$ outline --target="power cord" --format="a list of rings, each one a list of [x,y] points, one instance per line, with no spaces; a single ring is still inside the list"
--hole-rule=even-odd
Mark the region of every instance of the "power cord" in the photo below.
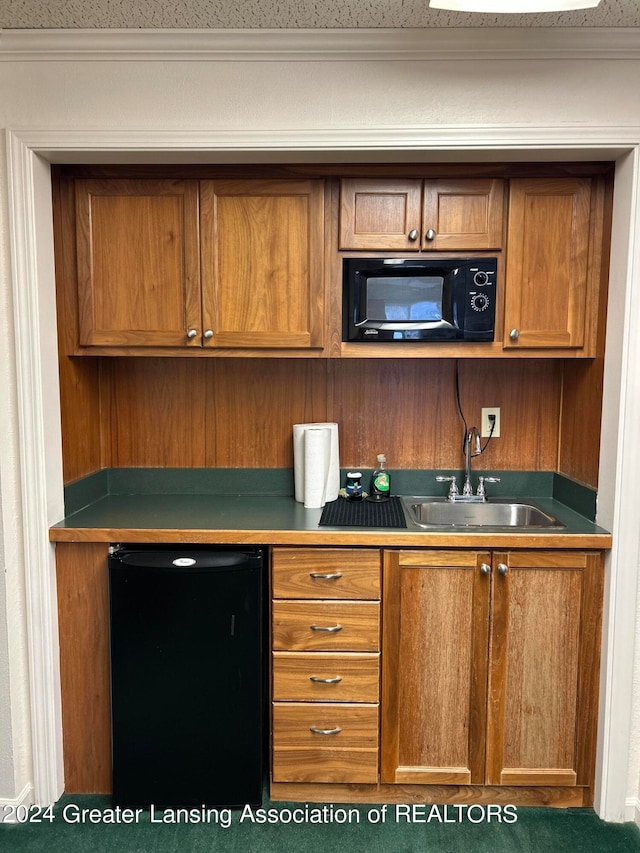
[[[457,358],[455,361],[455,389],[457,409],[464,426],[464,431],[462,445],[462,452],[465,456],[465,444],[469,429],[462,407],[460,392],[459,367],[459,362]],[[479,451],[476,455],[481,455],[487,448],[493,436],[496,424],[496,418],[495,414],[490,414],[488,418],[491,425],[489,434],[486,441]]]
[[[493,436],[496,424],[496,414],[489,414],[488,418],[490,425],[490,429],[489,434],[485,443],[481,448],[481,453],[483,453],[486,449]]]
[[[455,361],[455,385],[456,401],[459,415],[462,420],[464,427],[464,431],[462,443],[462,453],[465,454],[465,444],[468,431],[468,425],[462,408],[460,394],[459,367],[459,362],[457,358]]]

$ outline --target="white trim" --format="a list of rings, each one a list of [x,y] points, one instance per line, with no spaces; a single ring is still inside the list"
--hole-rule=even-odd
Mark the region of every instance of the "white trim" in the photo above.
[[[626,60],[640,58],[640,28],[514,28],[448,28],[256,29],[42,29],[0,31],[0,60],[21,61],[101,61],[123,59],[134,61],[302,61],[335,61],[492,60],[565,60],[588,59]]]
[[[629,798],[626,800],[625,817],[625,821],[629,822],[633,822],[640,827],[640,798],[636,797],[634,798]]]
[[[36,227],[39,212],[34,201],[34,164],[40,155],[70,161],[89,157],[97,163],[128,151],[147,152],[148,160],[160,151],[171,161],[206,149],[210,163],[225,155],[228,135],[212,133],[142,133],[26,131],[8,131],[10,221],[17,334],[18,384],[21,389],[19,423],[21,443],[31,454],[21,471],[25,513],[24,533],[29,575],[27,620],[31,654],[31,691],[34,714],[34,787],[38,803],[52,802],[60,791],[62,752],[58,737],[59,685],[55,663],[55,591],[51,585],[44,489],[56,499],[60,484],[47,468],[43,452],[42,381],[33,326],[21,334],[38,315],[39,286],[53,287],[38,275],[39,236]],[[606,820],[623,820],[626,794],[615,783],[616,778],[626,780],[628,768],[629,708],[618,702],[614,687],[625,679],[621,664],[633,660],[634,631],[622,630],[618,616],[635,594],[638,565],[620,566],[637,542],[637,522],[630,509],[622,514],[622,479],[615,483],[614,528],[617,544],[608,577],[615,594],[609,595],[607,621],[611,649],[615,648],[617,658],[604,657],[602,676],[603,705],[606,709],[606,728],[602,730],[597,775],[602,782],[595,809]],[[494,156],[493,145],[500,147],[503,158],[539,145],[562,153],[563,159],[588,158],[597,150],[631,152],[637,160],[637,127],[563,127],[555,128],[481,128],[447,128],[448,147],[459,156],[484,151],[477,141],[481,137],[488,158]],[[334,131],[330,139],[316,131],[232,132],[241,150],[260,150],[273,159],[294,153],[301,144],[330,158],[332,152],[354,145],[353,130]],[[381,128],[359,133],[361,147],[381,139],[390,151],[419,146],[425,159],[433,159],[444,143],[441,131],[424,127],[406,136],[402,128]],[[633,388],[622,388],[616,470],[622,472],[622,448],[638,460],[636,407],[630,406]],[[621,219],[616,224],[618,242],[634,258],[640,257],[640,231]],[[635,317],[624,321],[625,363],[630,360],[635,342],[629,338],[639,322]],[[630,266],[618,288],[630,294]],[[616,588],[613,579],[619,575],[623,582]],[[629,382],[628,373],[617,381]],[[621,662],[614,672],[611,664]]]
[[[21,806],[29,806],[33,804],[33,786],[30,784],[26,784],[18,796],[12,799],[8,798],[0,798],[0,824],[10,824],[19,823],[14,814],[11,818],[10,812]]]
[[[400,126],[259,130],[241,128],[200,131],[52,131],[32,130],[18,131],[22,143],[54,162],[78,162],[78,154],[86,161],[88,155],[107,157],[143,153],[147,162],[150,155],[165,155],[168,161],[174,162],[185,154],[191,162],[200,155],[208,162],[213,162],[230,153],[245,161],[247,153],[263,152],[274,158],[305,152],[308,156],[347,152],[381,154],[414,152],[421,160],[450,159],[451,152],[455,152],[455,159],[476,158],[481,153],[485,159],[517,159],[524,156],[533,159],[567,158],[569,150],[576,159],[613,159],[640,143],[640,125],[636,124],[616,128],[617,136],[612,136],[611,127],[567,123],[561,127],[520,125],[441,125],[433,128],[410,125]]]
[[[640,288],[631,285],[640,266],[640,150],[637,146],[618,164],[617,179],[624,179],[623,189],[617,193],[614,205],[614,232],[611,255],[610,285],[602,427],[610,439],[601,443],[598,508],[598,521],[613,532],[613,546],[607,560],[607,588],[603,624],[603,669],[607,675],[601,690],[599,754],[603,771],[596,788],[603,814],[610,820],[623,820],[628,776],[621,765],[624,760],[628,761],[633,697],[630,675],[633,670],[635,649],[632,639],[636,630],[638,567],[640,563],[640,542],[636,510],[627,499],[640,467],[640,447],[635,439],[640,421],[640,400],[628,380],[640,362]],[[624,239],[622,222],[632,239]]]
[[[38,156],[14,134],[7,132],[9,218],[14,312],[22,503],[22,543],[25,565],[33,777],[34,791],[38,805],[55,801],[63,791],[62,741],[57,610],[54,549],[48,540],[47,530],[51,523],[49,508],[62,507],[62,479],[56,466],[49,463],[45,449],[52,426],[45,413],[46,384],[53,379],[53,388],[57,388],[57,358],[48,359],[46,376],[42,361],[49,348],[43,349],[43,335],[40,322],[39,246],[37,241],[38,211],[36,207],[37,180],[35,174]]]

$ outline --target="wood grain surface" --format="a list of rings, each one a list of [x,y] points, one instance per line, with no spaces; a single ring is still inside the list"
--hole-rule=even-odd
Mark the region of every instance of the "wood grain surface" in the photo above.
[[[272,594],[274,598],[345,599],[379,599],[381,592],[381,555],[378,549],[312,548],[273,548],[272,553]]]
[[[59,624],[65,793],[107,793],[111,791],[111,751],[109,611],[106,544],[57,544],[56,555]]]
[[[274,600],[272,606],[272,628],[273,646],[274,650],[355,651],[378,651],[380,646],[379,634],[380,628],[380,607],[378,603],[349,601],[314,601]]]
[[[468,784],[484,782],[484,751],[486,720],[486,691],[490,579],[480,571],[480,564],[490,561],[490,555],[475,552],[427,551],[385,552],[382,696],[381,782],[440,784]]]
[[[80,180],[76,182],[76,218],[80,345],[188,346],[187,329],[201,330],[198,212],[198,183],[194,181],[177,181],[169,179],[142,182],[116,179],[112,180]]]
[[[592,684],[585,682],[584,664],[587,659],[593,661],[594,647],[599,648],[599,629],[596,638],[586,633],[582,620],[587,611],[583,602],[585,587],[598,588],[601,565],[584,552],[494,553],[494,563],[508,567],[504,574],[494,572],[490,652],[489,705],[487,745],[487,784],[563,785],[587,782],[581,768],[591,761],[590,740],[580,747],[577,733],[585,731],[584,713],[593,724],[592,707],[596,707]],[[600,607],[594,605],[592,591],[589,605],[597,623]]]
[[[380,653],[361,653],[285,652],[279,651],[272,654],[273,680],[273,700],[278,701],[293,701],[356,702],[379,703],[379,673]]]

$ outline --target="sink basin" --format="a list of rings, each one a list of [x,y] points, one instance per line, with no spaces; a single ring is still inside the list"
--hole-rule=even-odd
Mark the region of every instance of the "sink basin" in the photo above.
[[[564,528],[564,524],[534,504],[497,500],[477,503],[469,502],[450,502],[442,499],[407,497],[403,497],[402,500],[412,522],[421,527],[442,526],[465,527],[501,527],[526,529],[537,528]]]

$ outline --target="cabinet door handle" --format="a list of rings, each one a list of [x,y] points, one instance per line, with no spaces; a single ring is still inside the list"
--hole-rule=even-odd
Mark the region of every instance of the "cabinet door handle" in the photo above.
[[[513,328],[510,332],[509,336],[512,341],[517,341],[520,333],[518,328]]]
[[[499,563],[497,567],[497,570],[500,575],[504,576],[507,574],[508,570],[508,565],[503,563]]]
[[[339,624],[334,626],[325,626],[311,625],[310,629],[314,631],[327,632],[332,633],[339,632],[344,627]]]
[[[198,333],[196,329],[192,328],[187,331],[186,335],[188,339],[194,339],[197,335]]]
[[[491,572],[491,567],[490,565],[486,563],[482,563],[480,567],[480,572],[484,575],[489,575]]]
[[[431,241],[433,241],[437,235],[437,232],[433,229],[428,229],[426,232],[425,236],[426,240]]]
[[[319,579],[336,580],[342,577],[342,572],[328,573],[311,572],[309,574],[311,578],[315,579]]]
[[[310,681],[315,683],[332,684],[340,683],[342,681],[342,677],[338,676],[330,678],[326,678],[314,676],[310,676]]]
[[[312,726],[309,731],[314,734],[325,735],[335,735],[339,734],[342,730],[340,727],[336,727],[328,729],[322,729]]]
[[[414,242],[418,239],[419,233],[417,229],[412,229],[408,234],[408,239],[413,242]]]
[[[204,331],[203,336],[205,340],[210,340],[213,336],[214,335],[213,330],[209,329],[208,329]]]

